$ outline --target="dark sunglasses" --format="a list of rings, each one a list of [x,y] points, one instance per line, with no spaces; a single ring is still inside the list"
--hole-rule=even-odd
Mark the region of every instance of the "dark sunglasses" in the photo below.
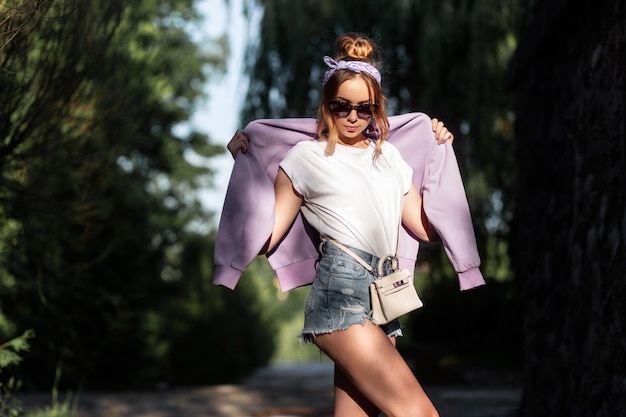
[[[338,117],[343,118],[347,117],[353,110],[357,110],[357,117],[364,119],[369,119],[373,116],[373,112],[378,108],[378,104],[361,104],[357,106],[352,106],[349,102],[334,100],[330,102],[330,108],[333,114]]]

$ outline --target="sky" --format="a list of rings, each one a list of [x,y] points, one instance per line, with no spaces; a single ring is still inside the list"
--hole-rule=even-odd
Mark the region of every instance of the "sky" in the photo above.
[[[244,3],[250,0],[198,0],[196,3],[198,11],[204,16],[204,23],[199,29],[201,33],[193,34],[197,41],[214,38],[226,33],[230,43],[231,54],[228,60],[226,73],[222,78],[211,77],[205,88],[207,99],[199,105],[191,120],[193,128],[208,135],[212,144],[226,145],[237,129],[244,126],[239,126],[239,115],[248,85],[248,79],[243,73],[244,54],[248,41],[257,39],[259,25],[262,14],[260,10],[253,13],[248,20],[243,13]],[[204,162],[216,171],[213,188],[201,191],[200,198],[204,205],[219,216],[233,164],[231,154],[227,153]]]

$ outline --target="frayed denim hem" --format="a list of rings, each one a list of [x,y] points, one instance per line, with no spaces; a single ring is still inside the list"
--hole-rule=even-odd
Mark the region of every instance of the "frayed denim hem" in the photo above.
[[[298,336],[298,340],[299,338],[301,344],[304,343],[313,343],[313,340],[319,335],[325,334],[329,334],[334,332],[347,330],[350,327],[356,325],[365,325],[365,320],[368,320],[375,324],[370,316],[362,317],[360,322],[353,323],[347,326],[343,326],[340,328],[317,331],[312,330],[308,332],[305,328]],[[387,333],[387,337],[402,337],[403,333],[401,328],[399,328],[391,331],[392,332]]]
[[[360,321],[345,325],[339,328],[326,329],[322,330],[308,330],[304,329],[298,336],[301,342],[308,343],[312,343],[313,341],[318,335],[329,334],[339,331],[343,331],[346,330],[352,326],[357,325],[361,325],[361,326],[365,325],[365,320],[368,319],[371,321],[371,319],[367,317],[362,317]]]

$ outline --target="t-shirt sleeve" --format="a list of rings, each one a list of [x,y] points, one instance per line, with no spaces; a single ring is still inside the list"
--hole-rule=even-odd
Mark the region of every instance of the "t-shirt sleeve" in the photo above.
[[[402,184],[404,194],[407,194],[410,190],[412,183],[413,170],[411,166],[404,160],[398,150],[392,143],[386,142],[387,153],[389,154],[389,158],[392,165],[397,171],[400,177]]]
[[[401,164],[400,164],[400,172],[403,185],[403,191],[405,195],[409,192],[412,185],[412,179],[413,171],[411,167],[400,157]]]
[[[297,167],[302,165],[303,155],[301,146],[296,145],[288,152],[284,159],[280,162],[279,166],[286,174],[290,179],[294,188],[299,194],[304,196],[306,191],[302,180],[300,177],[300,173]]]

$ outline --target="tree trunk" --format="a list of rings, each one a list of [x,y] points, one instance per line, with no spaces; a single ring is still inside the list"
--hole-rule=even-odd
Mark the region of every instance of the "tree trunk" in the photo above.
[[[540,0],[536,4],[532,21],[521,41],[510,67],[510,84],[516,95],[516,134],[519,177],[512,237],[512,257],[525,308],[525,368],[520,416],[591,416],[626,417],[626,84],[626,3],[622,0],[600,0],[592,3],[576,1]]]

